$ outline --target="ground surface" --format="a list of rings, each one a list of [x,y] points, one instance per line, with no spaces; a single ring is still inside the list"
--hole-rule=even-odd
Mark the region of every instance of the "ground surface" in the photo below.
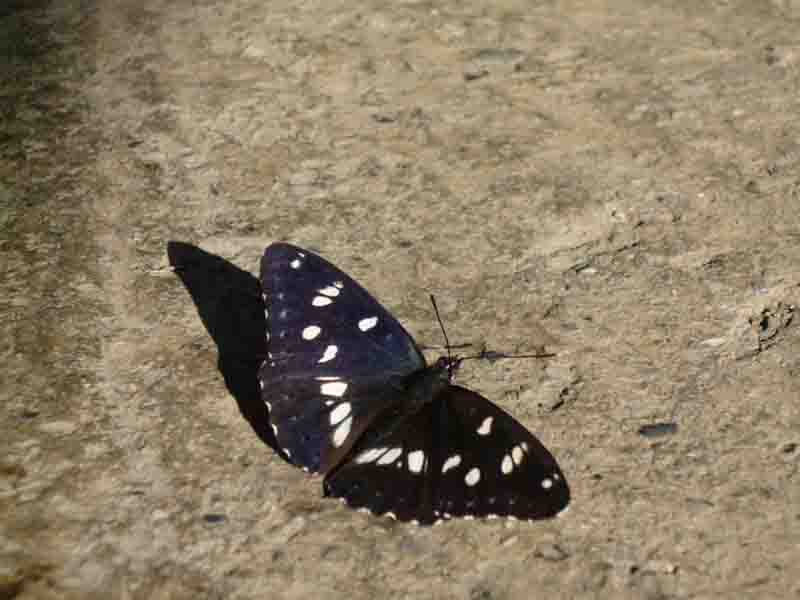
[[[57,0],[5,3],[0,12],[0,206],[2,357],[0,497],[0,598],[464,598],[800,598],[800,328],[794,307],[800,297],[800,4],[795,0],[543,2],[317,1]],[[470,365],[460,380],[513,412],[554,452],[570,481],[575,499],[566,517],[545,523],[455,522],[426,530],[357,513],[321,497],[320,482],[285,464],[263,441],[263,415],[253,397],[254,353],[261,335],[254,274],[264,246],[282,239],[318,250],[373,290],[424,344],[441,341],[426,295],[436,293],[452,338],[510,352],[548,346],[556,359]],[[169,239],[193,244],[171,247],[172,260],[190,266],[179,280],[166,257]]]

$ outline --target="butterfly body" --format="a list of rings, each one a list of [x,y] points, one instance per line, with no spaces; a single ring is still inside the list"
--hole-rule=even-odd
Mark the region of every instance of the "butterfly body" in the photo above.
[[[434,402],[439,395],[450,386],[450,378],[449,367],[442,367],[449,362],[444,357],[435,363],[395,383],[398,395],[394,402],[388,404],[387,408],[376,417],[371,426],[362,436],[359,440],[359,447],[367,447],[376,445],[386,438],[409,419],[413,417],[428,404]]]
[[[461,360],[444,356],[430,366],[411,336],[366,290],[336,267],[310,251],[279,242],[265,249],[261,275],[268,329],[268,353],[258,375],[271,424],[279,445],[294,464],[311,472],[325,474],[324,494],[342,498],[351,506],[400,519],[427,524],[453,517],[507,517],[530,519],[553,516],[565,508],[570,498],[565,478],[551,455],[531,433],[504,411],[481,396],[451,382]]]

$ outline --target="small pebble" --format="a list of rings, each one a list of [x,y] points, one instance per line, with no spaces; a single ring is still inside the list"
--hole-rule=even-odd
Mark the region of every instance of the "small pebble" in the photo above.
[[[543,543],[536,548],[535,556],[542,558],[549,561],[557,562],[565,559],[569,556],[561,547],[556,544],[547,543]]]

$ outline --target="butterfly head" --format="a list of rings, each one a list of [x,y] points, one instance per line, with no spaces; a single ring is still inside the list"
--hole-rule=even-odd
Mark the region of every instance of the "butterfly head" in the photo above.
[[[463,357],[447,355],[449,356],[443,356],[438,359],[435,366],[439,372],[441,377],[449,382],[453,380],[463,360]]]

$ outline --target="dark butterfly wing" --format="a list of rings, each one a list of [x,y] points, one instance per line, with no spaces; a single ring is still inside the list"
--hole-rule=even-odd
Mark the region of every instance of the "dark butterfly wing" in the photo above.
[[[353,507],[364,507],[378,514],[387,514],[401,520],[418,520],[422,525],[453,517],[511,517],[519,519],[537,519],[555,516],[569,504],[570,494],[565,477],[552,456],[534,436],[511,416],[482,396],[459,386],[450,386],[431,403],[383,439],[355,449],[350,459],[327,477],[325,483],[325,494],[342,498]]]
[[[430,460],[436,419],[434,403],[428,403],[410,419],[384,437],[358,446],[347,460],[327,476],[324,482],[324,495],[341,498],[350,506],[358,509],[365,508],[377,515],[386,515],[402,521],[415,520],[423,524],[431,524],[439,518],[433,513]]]
[[[278,443],[292,462],[311,472],[326,472],[348,454],[353,445],[381,411],[396,404],[399,400],[396,389],[383,378],[372,376],[354,377],[346,380],[341,377],[324,376],[302,377],[283,376],[271,380],[269,387],[265,386],[262,393],[270,415],[270,421]]]
[[[261,277],[267,321],[268,355],[258,373],[263,396],[270,410],[270,421],[279,444],[294,463],[312,472],[326,472],[344,456],[375,415],[391,404],[394,392],[393,381],[425,367],[425,360],[410,335],[365,289],[332,264],[313,253],[285,243],[275,243],[266,248],[261,265]]]
[[[552,517],[564,510],[570,501],[570,492],[565,477],[554,458],[535,436],[510,415],[481,395],[459,386],[451,386],[442,396],[442,416],[436,438],[446,440],[432,468],[432,478],[438,482],[433,508],[444,516],[499,516],[530,520]]]

